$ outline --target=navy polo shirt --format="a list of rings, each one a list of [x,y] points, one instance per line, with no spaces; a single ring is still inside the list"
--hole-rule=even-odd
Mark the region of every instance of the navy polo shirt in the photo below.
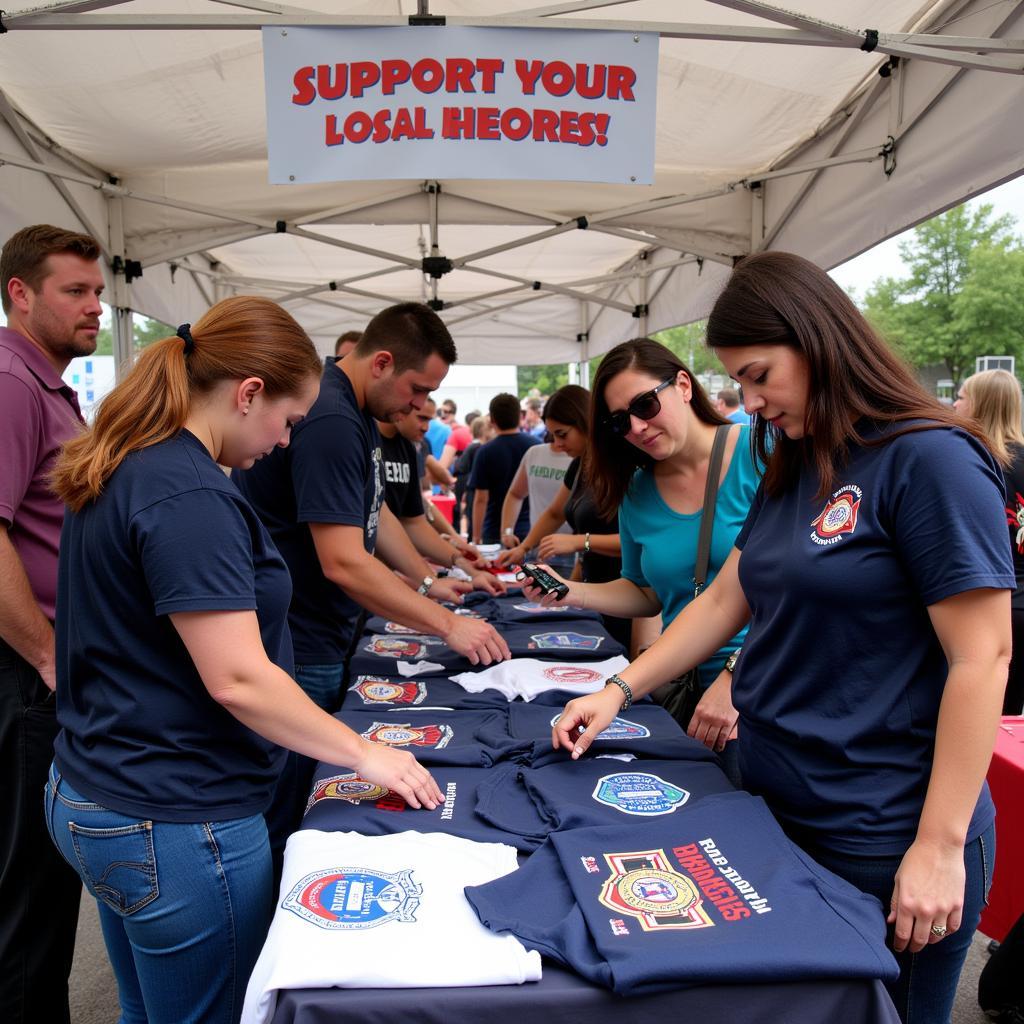
[[[232,477],[267,526],[291,573],[294,589],[289,618],[298,665],[339,664],[347,654],[362,608],[322,573],[308,524],[336,524],[361,528],[366,551],[373,554],[385,487],[379,433],[372,415],[359,407],[349,379],[332,359],[327,358],[319,395],[308,415],[293,428],[290,445],[258,460],[250,470],[234,470]]]
[[[184,429],[175,438],[130,454],[107,482],[100,496],[77,513],[66,513],[61,540],[56,623],[58,736],[55,746],[57,766],[75,788],[97,803],[122,813],[173,822],[231,819],[262,812],[269,803],[284,751],[241,724],[209,694],[168,615],[175,612],[256,610],[263,645],[270,659],[290,674],[293,670],[287,612],[291,591],[288,570],[257,516],[195,436]]]
[[[768,499],[760,489],[738,539],[740,581],[753,617],[733,681],[731,698],[739,712],[740,762],[745,786],[765,797],[773,812],[795,837],[847,855],[901,855],[914,839],[931,770],[938,714],[948,667],[928,614],[928,606],[956,594],[979,588],[1013,589],[1015,579],[1005,524],[1002,476],[992,457],[978,441],[958,429],[943,427],[903,435],[876,446],[854,446],[830,493],[818,499],[819,477],[809,465],[786,495]],[[983,786],[967,840],[989,827],[995,813],[987,787]]]

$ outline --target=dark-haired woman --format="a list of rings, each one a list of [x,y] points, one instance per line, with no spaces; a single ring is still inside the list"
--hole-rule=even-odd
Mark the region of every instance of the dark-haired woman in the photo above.
[[[693,599],[697,551],[711,451],[718,426],[727,425],[683,363],[666,347],[648,339],[637,339],[617,345],[603,358],[594,380],[590,474],[595,499],[601,509],[618,509],[622,554],[622,574],[599,586],[572,584],[566,602],[629,618],[661,615],[666,628]],[[742,646],[744,631],[739,629],[706,658],[686,684],[692,688],[685,701],[684,724],[690,734],[720,753],[735,733],[736,715],[730,699],[732,658]],[[707,579],[711,581],[727,559],[757,491],[758,477],[752,456],[749,427],[729,426],[719,479]],[[734,751],[730,746],[726,764],[736,781]],[[680,673],[675,663],[658,683],[666,683]]]
[[[248,467],[277,446],[287,446],[291,427],[305,415],[318,393],[321,364],[307,335],[282,308],[265,299],[238,296],[215,305],[195,326],[149,347],[101,406],[93,428],[66,446],[55,470],[55,490],[68,506],[61,540],[56,621],[57,715],[61,727],[46,792],[47,822],[56,845],[96,899],[125,1024],[232,1024],[240,1015],[244,991],[272,912],[271,861],[265,819],[285,747],[353,769],[419,805],[437,806],[441,795],[429,774],[409,755],[367,742],[314,705],[293,680],[287,612],[292,589],[287,569],[259,519],[218,465]]]
[[[766,476],[733,552],[711,587],[679,615],[668,631],[671,647],[654,646],[599,693],[569,703],[553,738],[578,756],[630,698],[647,692],[668,669],[668,652],[696,664],[740,626],[751,622],[731,691],[739,716],[740,762],[745,786],[762,795],[792,838],[826,866],[880,900],[891,926],[902,975],[889,990],[906,1024],[947,1023],[961,968],[986,895],[993,865],[993,807],[985,782],[1010,654],[1010,600],[1015,580],[1005,533],[1001,473],[980,432],[927,394],[828,275],[801,257],[768,251],[739,263],[708,318],[707,341],[744,391],[746,411],[758,413],[754,441],[766,464]]]
[[[544,407],[543,420],[551,439],[552,451],[568,453],[572,460],[554,499],[538,518],[523,541],[502,552],[497,561],[501,565],[519,564],[536,547],[540,561],[557,564],[566,556],[578,556],[580,580],[597,584],[618,579],[621,573],[620,544],[617,513],[602,514],[598,509],[582,470],[589,443],[590,394],[586,389],[577,385],[566,385],[551,395]],[[629,619],[609,614],[601,617],[610,634],[628,648],[630,644],[631,623]],[[568,523],[571,533],[557,533],[563,523]]]

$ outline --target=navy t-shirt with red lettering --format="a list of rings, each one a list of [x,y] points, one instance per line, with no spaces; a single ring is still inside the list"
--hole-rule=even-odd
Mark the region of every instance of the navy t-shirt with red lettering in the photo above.
[[[732,699],[739,712],[740,763],[745,786],[765,797],[774,814],[798,840],[850,855],[901,855],[914,839],[931,770],[938,715],[949,668],[928,614],[929,605],[974,589],[1014,589],[1015,578],[1005,523],[1002,478],[997,464],[981,443],[963,431],[945,426],[913,432],[874,446],[851,445],[849,457],[826,497],[818,498],[819,476],[808,466],[788,493],[772,499],[760,489],[736,544],[740,548],[739,577],[753,617],[733,681]],[[983,785],[967,838],[973,839],[992,823],[994,812],[987,785]],[[886,428],[863,428],[876,438]]]

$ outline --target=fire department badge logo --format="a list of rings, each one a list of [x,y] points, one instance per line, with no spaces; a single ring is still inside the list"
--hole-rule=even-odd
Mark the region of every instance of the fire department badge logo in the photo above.
[[[362,648],[367,652],[383,657],[406,658],[417,660],[427,657],[431,646],[443,645],[443,641],[437,637],[421,635],[396,636],[388,635],[374,635],[369,638],[369,642]]]
[[[611,874],[604,884],[598,898],[601,904],[619,914],[625,914],[638,920],[645,931],[712,927],[713,923],[704,908],[698,888],[690,878],[674,870],[662,850],[604,855]]]
[[[423,890],[412,878],[412,869],[391,873],[363,867],[337,867],[307,874],[293,887],[282,903],[282,907],[306,921],[326,930],[349,930],[373,928],[393,921],[413,923]]]
[[[315,782],[304,812],[308,813],[315,804],[324,799],[340,799],[355,804],[365,801],[376,800],[389,794],[389,790],[385,787],[361,778],[357,773],[347,773],[329,777]]]
[[[350,690],[358,694],[364,704],[407,704],[418,705],[426,698],[427,688],[423,682],[394,682],[384,678],[366,675],[360,675]]]
[[[450,726],[433,724],[422,726],[414,726],[409,723],[373,722],[368,730],[361,735],[369,741],[394,746],[415,746],[442,749],[453,739],[453,731]]]
[[[651,817],[672,813],[689,800],[689,792],[665,781],[654,774],[643,772],[622,772],[605,776],[598,781],[592,796],[598,802],[627,814],[646,817]]]
[[[812,522],[811,540],[820,546],[829,546],[839,541],[844,534],[852,534],[856,529],[859,507],[862,497],[862,490],[856,485],[849,484],[842,487],[833,493],[822,512]]]
[[[575,649],[580,650],[597,650],[605,637],[594,635],[587,635],[572,631],[565,632],[549,632],[531,635],[531,642],[527,645],[528,649],[555,650]]]
[[[517,610],[529,613],[567,613],[575,610],[568,606],[545,606],[538,602],[526,602],[512,606]]]
[[[648,728],[620,717],[616,717],[603,731],[594,738],[594,742],[605,740],[643,739],[649,738],[651,734]],[[553,728],[561,718],[561,713],[550,721]]]
[[[387,621],[385,624],[385,632],[389,634],[416,635],[418,630],[393,621]]]
[[[571,665],[554,665],[541,670],[544,677],[560,685],[576,685],[600,681],[603,677],[599,672],[579,666]]]

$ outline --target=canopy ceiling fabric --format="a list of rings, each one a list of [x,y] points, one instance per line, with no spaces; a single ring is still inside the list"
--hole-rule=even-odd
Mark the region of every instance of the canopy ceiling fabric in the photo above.
[[[360,326],[384,304],[437,297],[466,363],[557,363],[600,354],[622,339],[703,317],[736,257],[765,247],[790,249],[830,268],[893,234],[1022,171],[1024,43],[1022,0],[833,0],[827,6],[805,0],[790,8],[816,19],[824,6],[831,24],[816,30],[752,0],[578,0],[531,11],[511,0],[430,0],[430,14],[494,24],[541,18],[547,27],[661,27],[655,184],[648,187],[578,183],[468,180],[355,182],[290,186],[268,184],[260,22],[288,24],[298,9],[258,0],[87,0],[70,5],[17,0],[5,8],[0,53],[0,226],[4,235],[39,220],[86,228],[104,240],[108,257],[141,263],[143,277],[110,276],[114,304],[172,323],[196,319],[211,302],[230,293],[261,293],[284,302],[326,352],[340,331]],[[417,0],[303,0],[300,15],[388,24],[417,13]],[[899,32],[945,36],[968,68],[931,60],[935,40],[905,40]],[[457,267],[435,283],[419,267],[433,242]],[[879,50],[858,50],[868,25],[880,33]],[[711,24],[724,39],[693,38]],[[187,28],[167,28],[172,14]]]

